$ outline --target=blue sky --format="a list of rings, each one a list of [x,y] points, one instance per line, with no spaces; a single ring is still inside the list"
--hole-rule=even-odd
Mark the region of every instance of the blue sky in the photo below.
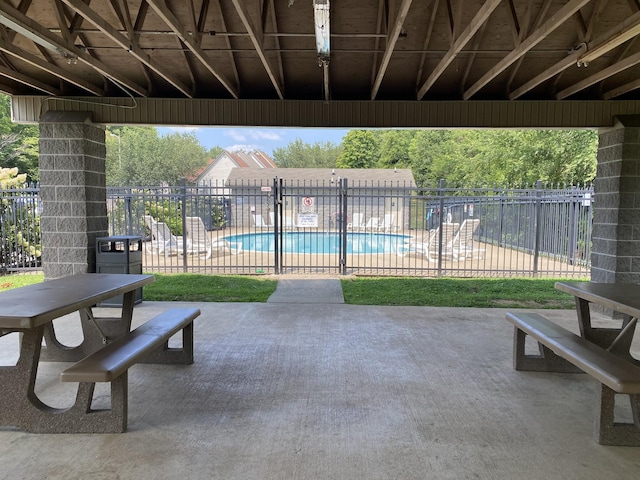
[[[338,145],[349,130],[345,129],[311,128],[272,128],[238,127],[231,128],[225,127],[158,127],[158,133],[162,135],[173,132],[190,132],[195,134],[203,147],[208,149],[217,146],[230,150],[242,149],[247,150],[260,149],[272,157],[274,149],[285,147],[298,138],[305,143],[312,144],[319,142],[330,142]]]

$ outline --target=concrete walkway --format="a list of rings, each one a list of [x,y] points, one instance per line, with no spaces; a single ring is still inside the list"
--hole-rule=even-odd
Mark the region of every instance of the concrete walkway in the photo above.
[[[504,319],[505,309],[351,306],[346,304],[279,301],[291,298],[285,288],[268,303],[203,303],[195,327],[195,362],[192,366],[136,365],[129,372],[129,431],[120,435],[36,435],[0,426],[0,479],[119,479],[322,480],[326,479],[365,480],[557,479],[570,480],[633,479],[640,473],[640,448],[604,447],[591,440],[595,383],[584,375],[515,372],[512,367],[512,327]],[[37,393],[46,403],[60,408],[72,404],[75,384],[60,384],[58,374],[67,364],[43,363],[38,371]],[[166,309],[184,303],[144,302],[135,308],[135,325]],[[0,337],[0,364],[17,361],[17,334]],[[55,322],[62,339],[72,344],[80,337],[75,316]],[[567,326],[576,327],[575,311],[548,311],[544,314]],[[307,282],[291,289],[307,300],[321,287]],[[108,385],[98,385],[96,406],[105,405]]]
[[[278,280],[277,289],[268,299],[268,303],[292,303],[339,304],[344,303],[344,298],[340,279],[324,278],[316,278],[312,279],[306,278],[286,277]]]

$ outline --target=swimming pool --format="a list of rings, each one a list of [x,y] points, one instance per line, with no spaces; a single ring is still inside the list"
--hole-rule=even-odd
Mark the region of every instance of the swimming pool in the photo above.
[[[336,232],[295,232],[282,232],[283,252],[288,253],[334,254],[339,252],[340,235]],[[399,245],[403,245],[411,237],[407,235],[361,232],[347,232],[347,254],[395,253]],[[241,244],[243,251],[271,252],[275,251],[274,232],[260,232],[226,236],[227,241]]]

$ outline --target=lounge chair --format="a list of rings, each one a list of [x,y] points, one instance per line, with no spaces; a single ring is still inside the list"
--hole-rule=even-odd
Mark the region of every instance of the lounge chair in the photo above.
[[[353,213],[351,221],[347,223],[347,230],[359,231],[363,229],[365,225],[364,225],[363,221],[364,215],[361,213]]]
[[[159,222],[150,215],[144,215],[143,217],[144,221],[150,232],[150,241],[146,243],[146,248],[147,252],[153,254],[176,255],[183,252],[183,238],[172,234],[168,226],[163,222]]]
[[[370,217],[366,224],[365,223],[364,230],[367,231],[377,231],[379,227],[379,218],[377,217]]]
[[[188,253],[195,254],[202,253],[205,259],[209,259],[213,252],[222,253],[229,252],[236,255],[242,249],[237,244],[233,244],[223,239],[212,241],[207,231],[201,218],[199,217],[186,217],[187,243],[187,249]]]
[[[394,231],[397,231],[398,227],[394,224],[395,216],[394,214],[385,214],[383,220],[383,222],[378,226],[378,230],[387,233]]]
[[[465,219],[458,230],[447,253],[450,253],[455,260],[463,259],[471,257],[477,254],[484,254],[485,249],[476,249],[473,244],[473,236],[480,223],[480,219]]]
[[[426,257],[428,261],[433,263],[438,261],[440,236],[440,228],[442,228],[442,248],[443,256],[450,252],[452,243],[460,223],[443,223],[442,226],[435,229],[429,230],[422,240],[413,239],[398,248],[397,253],[398,256],[405,256],[408,254],[414,254]]]
[[[452,255],[453,249],[453,243],[460,226],[460,223],[442,223],[440,227],[437,230],[441,229],[442,235],[442,256],[444,257]],[[440,238],[439,231],[434,240],[434,247],[428,254],[428,258],[430,262],[437,262],[440,248]]]
[[[263,216],[260,214],[251,214],[254,222],[254,227],[259,228],[268,229],[272,227],[273,226],[266,223],[265,222]]]
[[[284,216],[279,217],[281,221],[281,228],[286,230],[287,229],[293,229],[295,226],[294,222],[292,217],[288,215],[284,215]],[[270,222],[271,220],[271,225],[267,227],[270,227],[275,226],[275,217],[274,212],[269,212]]]

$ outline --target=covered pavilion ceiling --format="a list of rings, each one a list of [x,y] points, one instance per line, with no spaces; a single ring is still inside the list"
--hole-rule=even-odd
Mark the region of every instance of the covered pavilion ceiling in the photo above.
[[[7,0],[0,2],[0,90],[13,95],[120,97],[127,95],[152,98],[413,101],[446,100],[579,100],[640,99],[640,3],[636,0],[192,0]],[[317,12],[329,10],[324,19]]]

